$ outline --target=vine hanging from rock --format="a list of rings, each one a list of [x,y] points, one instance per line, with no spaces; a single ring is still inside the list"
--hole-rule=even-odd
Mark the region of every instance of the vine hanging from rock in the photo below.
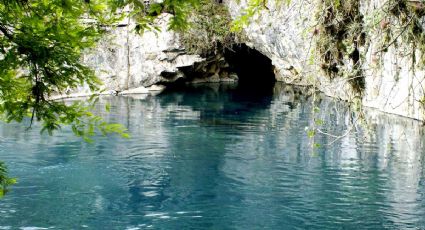
[[[425,64],[425,32],[423,26],[423,18],[425,15],[425,4],[423,1],[409,0],[388,0],[383,6],[382,11],[383,15],[381,18],[378,29],[383,36],[381,48],[375,53],[387,52],[390,47],[399,48],[402,43],[405,44],[404,56],[405,55],[411,56],[412,70],[413,71],[418,67],[423,69]],[[417,51],[419,51],[419,57],[417,57]]]
[[[325,0],[318,3],[317,25],[314,31],[316,43],[316,56],[319,62],[321,68],[327,76],[331,79],[337,76],[345,76],[353,89],[357,94],[361,95],[365,87],[364,78],[361,67],[362,56],[361,51],[361,47],[365,46],[366,40],[366,35],[363,24],[363,16],[360,11],[360,0]]]

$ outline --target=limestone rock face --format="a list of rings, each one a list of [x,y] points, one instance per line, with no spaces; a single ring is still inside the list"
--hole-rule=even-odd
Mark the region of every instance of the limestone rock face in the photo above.
[[[308,79],[296,76],[295,71],[303,70],[303,72],[315,71],[313,67],[306,64],[310,55],[308,51],[311,46],[310,37],[306,33],[306,28],[310,28],[314,22],[310,19],[315,8],[314,1],[302,1],[294,0],[289,7],[282,6],[284,1],[280,4],[273,1],[267,1],[268,9],[254,15],[250,23],[244,28],[244,32],[248,40],[246,45],[257,50],[272,60],[275,69],[276,79],[284,82],[301,85],[310,85]],[[236,18],[248,7],[247,0],[229,0],[224,2],[226,3],[233,18]]]
[[[185,49],[181,44],[178,33],[168,30],[168,26],[171,19],[172,15],[165,13],[160,15],[156,21],[157,30],[147,30],[142,34],[138,34],[134,31],[135,23],[134,21],[126,19],[114,28],[110,28],[105,38],[100,41],[95,49],[88,51],[83,58],[84,63],[94,69],[97,75],[104,83],[102,89],[113,94],[135,94],[157,92],[159,88],[164,88],[156,85],[162,85],[175,82],[182,78],[187,82],[197,83],[206,82],[237,81],[237,76],[227,70],[228,66],[223,57],[218,54],[214,56],[203,58],[198,55],[188,54]],[[84,86],[78,89],[78,94],[91,94],[89,88]],[[77,92],[71,92],[72,96]]]
[[[420,102],[425,95],[425,74],[424,69],[417,65],[413,66],[411,56],[407,55],[409,44],[402,44],[397,47],[392,45],[385,53],[376,54],[382,47],[379,42],[383,39],[379,36],[379,31],[374,31],[369,34],[371,41],[366,54],[364,67],[366,84],[366,93],[363,101],[366,106],[377,108],[382,111],[409,117],[421,120],[425,120],[424,109]],[[377,9],[381,8],[385,1],[381,0],[370,0],[364,4],[363,15],[373,15],[377,13]],[[416,57],[420,57],[420,52],[416,50]]]
[[[108,35],[98,45],[95,49],[89,51],[83,58],[85,63],[94,68],[104,84],[103,88],[108,92],[120,92],[137,88],[139,90],[154,85],[172,83],[182,78],[191,82],[208,82],[237,81],[237,77],[227,69],[227,63],[219,57],[203,58],[197,55],[188,54],[179,41],[177,33],[167,30],[168,24],[172,16],[168,14],[161,14],[156,22],[159,31],[147,31],[140,35],[133,32],[134,22],[126,19],[118,27],[111,29]],[[314,44],[313,29],[317,24],[315,16],[318,1],[291,0],[289,4],[281,0],[268,0],[266,4],[268,9],[256,14],[244,29],[248,46],[257,50],[272,60],[277,80],[296,85],[315,85],[328,96],[348,100],[356,97],[346,77],[337,77],[331,80],[324,76],[318,63],[311,62],[310,58]],[[381,53],[377,62],[376,52],[381,48],[379,41],[379,31],[368,31],[367,37],[369,42],[362,52],[364,56],[361,67],[365,77],[365,89],[362,96],[362,104],[388,113],[396,114],[424,121],[424,109],[420,102],[424,96],[425,88],[425,72],[416,67],[412,68],[410,57],[402,55],[402,47],[396,48],[392,47],[385,53]],[[370,20],[371,16],[376,14],[385,0],[362,0],[361,12],[366,20]],[[224,2],[233,18],[237,18],[247,6],[247,0],[225,0]],[[86,86],[77,91],[82,94],[90,92]]]
[[[186,53],[184,48],[179,43],[177,34],[171,31],[167,30],[168,24],[172,16],[169,14],[161,14],[156,21],[158,30],[145,31],[143,34],[137,34],[134,30],[134,22],[130,20],[125,20],[118,27],[111,29],[105,38],[99,43],[95,49],[89,51],[83,58],[85,63],[94,69],[96,73],[104,83],[103,89],[114,90],[119,92],[135,88],[148,87],[157,84],[162,84],[175,81],[185,76],[179,70],[179,68],[190,66],[197,62],[202,62],[204,59],[197,55],[191,55]],[[80,90],[86,90],[85,88]]]
[[[314,47],[313,30],[317,23],[315,17],[317,1],[292,0],[288,6],[285,1],[267,0],[267,9],[254,16],[252,21],[243,29],[248,39],[247,45],[256,49],[271,59],[274,66],[277,80],[298,85],[315,85],[328,96],[349,100],[356,96],[348,83],[347,78],[338,77],[330,80],[324,76],[317,63],[310,63],[309,56]],[[424,110],[419,101],[424,97],[425,87],[425,72],[416,67],[412,68],[410,57],[402,54],[403,46],[397,49],[393,47],[381,56],[378,64],[375,53],[381,48],[379,41],[383,39],[378,37],[379,31],[369,31],[367,35],[369,41],[367,47],[364,47],[365,59],[361,66],[364,72],[366,86],[362,99],[363,105],[381,110],[388,113],[396,114],[424,121]],[[386,0],[363,0],[361,4],[361,12],[366,20],[371,20]],[[247,6],[247,0],[229,0],[225,1],[233,18],[238,17]],[[418,58],[420,53],[416,53]]]

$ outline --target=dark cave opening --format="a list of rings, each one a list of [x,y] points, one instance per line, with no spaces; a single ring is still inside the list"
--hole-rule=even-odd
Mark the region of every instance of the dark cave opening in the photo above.
[[[226,60],[230,66],[230,70],[238,75],[239,79],[239,83],[240,87],[247,88],[267,89],[271,89],[275,83],[276,79],[275,80],[274,67],[270,59],[257,50],[249,47],[245,44],[236,44],[230,48],[226,49],[224,55]]]
[[[234,93],[235,97],[241,96],[244,98],[260,99],[272,95],[276,80],[274,72],[274,67],[271,60],[260,52],[242,43],[243,44],[236,44],[229,48],[224,49],[224,52],[217,56],[211,56],[212,58],[204,62],[198,63],[192,66],[179,67],[179,70],[183,72],[184,76],[168,83],[164,83],[167,87],[167,92],[183,90],[190,90],[194,84],[194,80],[199,79],[206,80],[205,82],[201,81],[201,83],[211,84],[234,85],[236,87],[229,87],[228,92]],[[236,73],[238,79],[236,84],[231,82],[222,81],[212,82],[207,80],[215,73],[221,77],[224,76],[228,77],[231,73]],[[169,78],[174,78],[176,73],[172,73]],[[224,60],[216,57],[224,57]],[[163,77],[168,73],[162,73]]]

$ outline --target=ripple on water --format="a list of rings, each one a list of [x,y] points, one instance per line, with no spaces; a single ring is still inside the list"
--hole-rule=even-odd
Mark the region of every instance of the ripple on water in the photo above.
[[[335,142],[333,138],[316,135],[315,140],[323,146],[313,151],[305,129],[311,122],[311,102],[307,98],[296,100],[278,95],[254,103],[235,96],[235,92],[199,92],[186,94],[175,92],[139,100],[128,98],[106,99],[100,103],[110,102],[112,113],[107,118],[127,125],[132,134],[130,139],[95,136],[95,145],[82,142],[65,128],[59,136],[40,136],[36,128],[25,133],[25,126],[17,124],[0,124],[0,158],[8,163],[13,176],[19,177],[19,183],[0,203],[0,229],[18,229],[24,226],[37,226],[41,229],[55,228],[62,229],[92,228],[97,229],[246,229],[355,229],[360,226],[373,229],[425,229],[425,205],[424,146],[415,124],[387,118],[374,125],[369,137],[361,131],[350,133]],[[336,134],[344,134],[349,127],[346,118],[346,108],[324,97],[320,102],[321,109],[316,115],[326,121],[322,130]],[[409,136],[408,145],[404,142],[406,138],[393,130],[401,130]]]

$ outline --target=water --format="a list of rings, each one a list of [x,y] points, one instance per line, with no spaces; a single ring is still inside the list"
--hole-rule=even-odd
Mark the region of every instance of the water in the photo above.
[[[95,137],[95,144],[84,143],[67,129],[52,137],[40,136],[38,128],[27,132],[23,124],[0,124],[0,158],[8,164],[12,175],[19,178],[19,182],[5,198],[0,201],[0,229],[150,229],[356,229],[360,228],[381,229],[425,229],[425,198],[424,147],[420,123],[410,120],[373,112],[367,113],[368,129],[353,128],[350,133],[350,114],[346,106],[324,97],[319,102],[320,110],[316,116],[326,122],[320,129],[335,135],[347,134],[335,142],[332,136],[317,135],[314,140],[322,146],[313,152],[304,127],[311,125],[311,99],[301,96],[288,86],[276,85],[274,92],[250,90],[245,91],[211,85],[153,96],[127,97],[114,97],[101,100],[100,107],[107,102],[112,105],[110,114],[103,114],[109,121],[120,122],[129,127],[133,138],[127,140],[116,137]]]

